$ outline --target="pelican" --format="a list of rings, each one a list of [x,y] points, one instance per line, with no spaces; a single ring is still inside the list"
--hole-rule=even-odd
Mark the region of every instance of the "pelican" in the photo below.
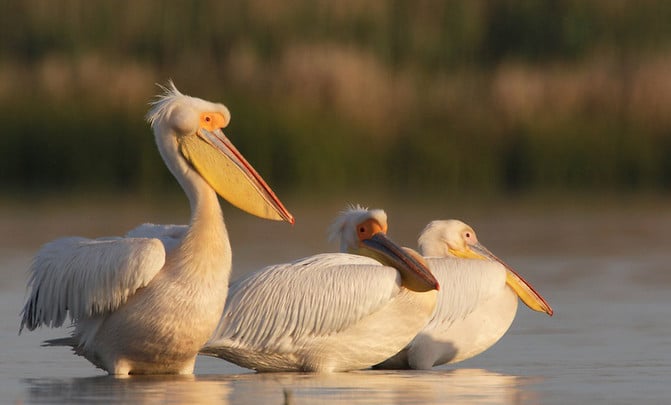
[[[553,310],[541,295],[517,273],[480,243],[473,228],[459,220],[437,220],[428,224],[418,239],[419,249],[441,286],[435,311],[430,321],[405,349],[376,367],[390,369],[428,369],[437,365],[462,361],[482,353],[497,342],[509,328],[516,314],[519,297],[530,309],[552,315]]]
[[[340,239],[344,251],[358,254],[328,253],[307,257],[290,263],[269,266],[231,284],[225,309],[219,327],[201,353],[218,357],[257,371],[288,371],[333,372],[367,368],[388,358],[406,346],[425,325],[435,308],[438,284],[416,253],[400,248],[386,237],[386,214],[381,210],[368,210],[352,207],[340,215],[332,226],[332,237]],[[364,254],[375,258],[358,256]]]
[[[293,222],[293,218],[270,188],[221,131],[230,121],[230,111],[223,105],[184,95],[170,82],[154,102],[146,117],[153,130],[156,143],[163,160],[186,194],[190,203],[191,215],[188,227],[145,225],[135,230],[131,236],[93,239],[66,237],[46,243],[37,254],[31,267],[28,286],[31,290],[23,309],[20,329],[33,330],[39,326],[60,327],[69,315],[74,325],[71,337],[44,342],[48,345],[71,345],[75,352],[110,374],[192,374],[197,352],[211,335],[219,320],[224,306],[231,269],[231,249],[217,194],[243,210],[263,218]]]

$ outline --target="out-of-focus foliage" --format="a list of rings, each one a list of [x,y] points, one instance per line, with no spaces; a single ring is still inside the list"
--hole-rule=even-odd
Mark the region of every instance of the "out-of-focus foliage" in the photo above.
[[[306,0],[158,1],[19,0],[0,2],[0,151],[0,181],[8,192],[105,189],[115,191],[161,190],[174,185],[158,156],[143,116],[159,82],[172,78],[184,93],[225,103],[233,113],[228,135],[274,187],[305,193],[339,191],[353,187],[390,191],[432,188],[444,192],[519,192],[552,190],[667,191],[671,186],[671,5],[670,1],[526,1],[412,1]]]

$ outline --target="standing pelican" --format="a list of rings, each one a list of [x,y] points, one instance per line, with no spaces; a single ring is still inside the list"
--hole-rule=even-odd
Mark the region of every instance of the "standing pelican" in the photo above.
[[[510,327],[516,313],[519,297],[529,308],[552,316],[553,310],[541,296],[518,274],[479,243],[474,229],[459,220],[440,220],[429,223],[418,239],[420,251],[441,285],[436,308],[431,320],[406,348],[393,357],[380,364],[375,368],[400,369],[408,368],[419,369],[428,369],[436,365],[459,362],[481,353],[496,343]]]
[[[34,259],[28,284],[31,291],[22,313],[21,331],[24,327],[32,330],[39,326],[60,327],[68,314],[75,325],[71,337],[46,342],[53,345],[68,345],[95,365],[112,374],[189,374],[193,372],[197,351],[207,340],[218,323],[224,305],[231,268],[231,248],[216,193],[243,210],[263,218],[293,222],[293,218],[265,182],[220,130],[230,122],[229,110],[223,105],[184,95],[170,82],[163,95],[157,98],[147,116],[162,158],[187,195],[191,209],[190,225],[171,235],[172,227],[144,226],[135,231],[134,237],[89,239],[76,237],[58,239],[43,246]],[[142,235],[143,228],[153,235]],[[161,229],[169,231],[161,237]]]
[[[426,324],[435,307],[438,284],[417,254],[401,248],[386,238],[386,214],[381,210],[368,211],[354,207],[341,214],[332,227],[333,237],[341,239],[342,246],[352,253],[369,255],[377,259],[342,253],[320,254],[289,263],[266,267],[232,284],[221,322],[215,333],[200,353],[222,358],[242,366],[260,371],[295,371],[332,372],[367,368],[388,358],[406,346]]]

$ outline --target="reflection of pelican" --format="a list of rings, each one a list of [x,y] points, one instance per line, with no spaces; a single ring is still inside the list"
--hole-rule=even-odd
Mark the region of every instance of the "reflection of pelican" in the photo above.
[[[73,404],[99,402],[107,403],[158,404],[171,404],[208,405],[212,404],[223,405],[228,404],[232,389],[232,380],[216,381],[197,375],[152,375],[150,376],[136,376],[132,378],[111,378],[104,376],[65,379],[57,378],[43,378],[28,380],[29,396],[25,403],[68,403]]]
[[[538,403],[540,398],[528,383],[528,379],[510,375],[505,375],[481,369],[466,369],[444,370],[437,369],[420,373],[401,371],[383,371],[371,370],[342,373],[259,373],[221,374],[182,376],[141,376],[130,379],[102,377],[70,378],[43,378],[22,380],[22,384],[26,387],[26,393],[17,397],[14,403],[88,403],[99,398],[108,403],[154,404],[159,403],[212,404],[252,404],[281,403],[285,399],[299,403],[366,404],[452,403],[465,404],[519,404],[522,397],[522,403]]]
[[[225,300],[231,267],[231,250],[217,194],[239,207],[263,218],[293,222],[293,218],[262,179],[225,136],[221,130],[230,120],[226,106],[183,95],[171,83],[147,115],[161,156],[188,196],[191,206],[191,221],[189,227],[144,226],[134,231],[132,237],[95,239],[63,238],[48,243],[38,253],[33,263],[29,284],[33,289],[23,309],[22,327],[32,330],[42,325],[58,328],[69,314],[76,326],[72,337],[48,342],[57,345],[72,345],[76,353],[112,374],[173,373],[192,373],[197,352],[217,325]]]
[[[230,397],[230,403],[247,402],[259,403],[280,402],[282,391],[290,393],[290,397],[298,403],[371,404],[411,404],[415,403],[432,404],[454,403],[463,404],[519,404],[521,394],[527,402],[536,403],[538,399],[532,389],[524,386],[525,380],[517,376],[505,375],[481,369],[463,369],[445,370],[437,369],[418,373],[403,371],[373,370],[355,371],[344,373],[321,373],[315,374],[293,373],[274,373],[244,374],[235,376]],[[213,378],[227,378],[230,376],[219,376]]]
[[[342,239],[350,252],[374,256],[378,261],[360,256],[338,253],[316,255],[285,264],[267,267],[232,284],[220,326],[201,353],[223,358],[241,366],[262,371],[340,371],[367,368],[391,356],[403,348],[425,325],[435,306],[437,283],[427,268],[416,260],[418,256],[400,248],[386,238],[386,214],[380,210],[367,211],[353,208],[342,213],[333,225],[334,236]],[[381,262],[394,267],[383,266]]]
[[[519,297],[531,309],[552,315],[553,311],[543,298],[519,275],[482,245],[471,227],[458,220],[432,221],[423,231],[418,240],[420,250],[441,285],[437,306],[431,321],[404,350],[376,367],[381,368],[404,368],[427,369],[435,365],[458,362],[477,355],[495,344],[509,328],[515,316]],[[457,267],[458,262],[470,264]],[[480,259],[465,261],[459,258]]]

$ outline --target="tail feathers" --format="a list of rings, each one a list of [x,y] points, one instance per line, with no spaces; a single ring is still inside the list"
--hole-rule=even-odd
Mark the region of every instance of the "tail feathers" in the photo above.
[[[75,348],[79,345],[78,341],[74,337],[69,337],[55,339],[45,340],[42,344],[43,347],[56,346],[69,346]]]
[[[202,348],[201,348],[199,352],[200,355],[205,355],[214,357],[218,357],[219,352],[220,351],[215,348],[206,346]]]

